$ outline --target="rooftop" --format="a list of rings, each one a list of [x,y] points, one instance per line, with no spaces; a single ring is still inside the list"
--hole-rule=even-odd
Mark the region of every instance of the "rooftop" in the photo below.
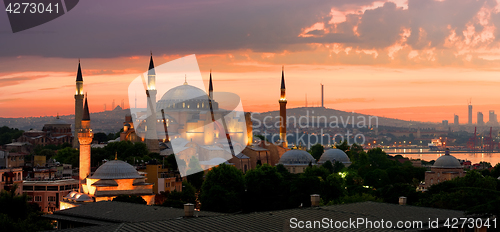
[[[87,216],[96,217],[104,217],[100,219],[112,219],[124,223],[108,224],[103,226],[83,227],[71,229],[67,231],[277,231],[290,230],[290,218],[296,218],[300,221],[320,221],[325,218],[341,221],[355,220],[361,218],[372,221],[392,221],[394,226],[399,221],[423,221],[422,228],[428,228],[429,218],[438,219],[441,226],[447,218],[458,218],[464,216],[463,212],[458,211],[383,203],[366,202],[318,207],[313,207],[243,214],[218,214],[207,212],[194,212],[199,216],[192,218],[182,218],[184,210],[153,206],[137,205],[127,203],[113,204],[116,202],[108,203],[89,204],[87,208],[79,208],[87,205],[71,209],[59,211],[45,217],[56,219],[62,215],[70,215],[78,219],[82,216],[81,220],[89,220]],[[345,231],[402,231],[404,230],[365,228],[361,226],[357,228],[350,228]],[[404,231],[416,231],[420,228],[411,228]],[[199,217],[201,213],[207,214],[208,217]],[[315,230],[331,230],[326,228],[320,228]],[[161,217],[165,218],[156,220]]]

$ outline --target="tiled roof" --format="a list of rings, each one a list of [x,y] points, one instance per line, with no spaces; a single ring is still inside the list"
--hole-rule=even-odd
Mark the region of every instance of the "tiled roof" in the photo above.
[[[106,224],[107,229],[114,231],[230,231],[284,231],[297,230],[290,227],[290,218],[296,218],[300,221],[320,221],[324,218],[331,219],[337,221],[345,221],[354,220],[361,218],[372,221],[392,221],[394,226],[399,221],[412,221],[416,220],[423,221],[423,229],[428,228],[427,222],[431,219],[439,218],[440,226],[448,218],[458,218],[464,216],[463,212],[458,211],[429,208],[410,206],[402,206],[394,204],[367,202],[358,203],[318,207],[311,207],[286,210],[241,214],[225,215],[220,215],[203,212],[211,215],[208,217],[182,218],[180,214],[178,217],[169,217],[172,219],[152,220],[138,222],[135,219],[128,223],[117,223],[115,227],[108,227]],[[316,228],[315,231],[325,231],[329,230],[338,231],[417,231],[418,228],[401,230],[382,228],[366,228],[362,226],[358,228],[341,229],[321,228]],[[104,231],[104,226],[96,226],[94,227],[76,228],[70,231]],[[127,209],[121,213],[125,214],[133,209]],[[119,208],[112,213],[120,212]],[[98,211],[94,211],[94,213],[103,213]],[[137,210],[135,214],[139,214]]]
[[[45,215],[45,217],[56,219],[59,216],[68,216],[65,220],[78,222],[82,219],[89,220],[95,220],[107,222],[133,222],[156,221],[184,217],[184,210],[182,209],[158,206],[151,206],[139,204],[111,201],[101,201],[99,202],[91,203],[68,209],[57,211],[52,214]],[[204,216],[208,216],[221,215],[218,213],[199,211],[201,212],[196,211],[195,216],[203,217]]]

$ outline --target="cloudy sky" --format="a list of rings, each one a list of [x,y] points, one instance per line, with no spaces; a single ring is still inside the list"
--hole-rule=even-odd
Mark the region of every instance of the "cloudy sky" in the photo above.
[[[474,122],[477,110],[486,115],[488,110],[500,111],[500,30],[500,4],[494,0],[396,0],[382,1],[360,0],[271,0],[238,1],[232,0],[198,0],[176,1],[154,0],[141,1],[133,0],[84,0],[63,16],[45,24],[22,32],[12,33],[6,13],[0,13],[0,117],[40,116],[73,113],[75,76],[79,58],[82,65],[84,77],[84,91],[88,92],[91,111],[103,111],[105,103],[109,110],[114,99],[117,105],[124,99],[128,108],[127,87],[134,78],[146,71],[151,50],[157,65],[192,54],[196,55],[206,87],[210,68],[213,72],[215,90],[234,92],[240,96],[246,110],[259,111],[278,110],[281,65],[285,65],[288,107],[305,106],[306,94],[309,106],[320,104],[320,83],[325,84],[325,105],[330,108],[404,119],[439,122],[445,119],[452,121],[453,113],[461,116],[461,122],[466,123],[467,101],[471,99],[474,106]]]

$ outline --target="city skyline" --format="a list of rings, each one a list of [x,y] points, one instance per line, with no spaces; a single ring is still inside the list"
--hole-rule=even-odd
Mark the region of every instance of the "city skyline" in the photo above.
[[[335,2],[322,1],[304,6],[300,1],[290,1],[286,4],[267,3],[260,1],[250,3],[218,2],[162,4],[158,2],[138,3],[126,0],[120,8],[124,16],[100,10],[111,5],[89,1],[81,3],[65,17],[23,32],[0,35],[0,42],[10,45],[0,55],[0,117],[21,117],[71,114],[73,87],[79,57],[86,85],[83,91],[94,93],[88,97],[93,105],[92,112],[102,111],[104,104],[110,107],[113,100],[118,103],[128,98],[126,88],[132,79],[146,71],[150,49],[158,65],[194,53],[197,57],[207,90],[209,70],[213,69],[214,91],[228,91],[239,94],[247,111],[262,112],[276,109],[281,66],[285,65],[287,76],[287,96],[289,108],[304,107],[306,93],[309,106],[322,104],[319,83],[324,85],[324,107],[399,119],[428,122],[452,121],[455,113],[465,122],[468,114],[466,100],[473,98],[472,120],[475,124],[477,112],[500,111],[498,71],[500,53],[496,25],[500,25],[499,4],[491,1],[383,1]],[[120,27],[105,27],[115,19],[136,28],[151,25],[139,32]],[[265,9],[271,11],[260,16],[261,21],[253,14],[243,14],[245,8],[255,11]],[[217,12],[235,19],[234,25],[212,16]],[[0,20],[0,31],[9,31],[8,20]],[[164,23],[172,18],[185,22],[181,26],[174,23]],[[187,36],[180,32],[190,27],[194,33]],[[282,16],[299,12],[305,12],[294,18]],[[92,35],[100,35],[109,39],[100,40]],[[197,25],[200,19],[206,19],[205,25]],[[155,38],[144,38],[148,33],[155,34]],[[280,17],[273,17],[272,10],[279,12]],[[96,19],[88,19],[91,13]]]

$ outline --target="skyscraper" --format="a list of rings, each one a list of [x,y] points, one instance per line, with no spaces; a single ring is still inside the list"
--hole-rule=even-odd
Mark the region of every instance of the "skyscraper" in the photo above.
[[[489,119],[488,124],[498,124],[497,117],[497,115],[496,115],[494,110],[490,110],[489,113]]]
[[[472,107],[471,102],[469,102],[468,109],[468,124],[470,125],[474,124],[472,122]]]
[[[477,115],[477,125],[484,125],[484,117],[482,112],[478,112]]]
[[[459,116],[458,115],[454,115],[454,123],[455,125],[459,125]]]

